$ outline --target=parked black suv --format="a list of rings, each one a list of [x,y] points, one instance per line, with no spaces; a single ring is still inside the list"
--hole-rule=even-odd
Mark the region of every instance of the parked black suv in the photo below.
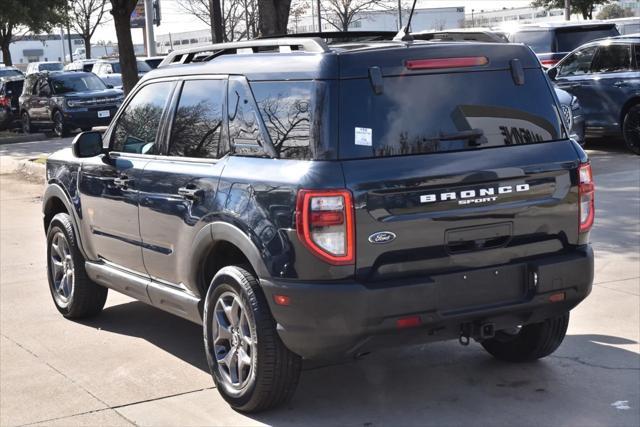
[[[4,130],[19,127],[19,97],[23,90],[24,76],[22,75],[15,75],[8,77],[0,77],[0,130]]]
[[[594,186],[586,153],[567,134],[549,82],[534,54],[526,46],[505,44],[405,42],[360,42],[329,47],[319,38],[280,38],[218,45],[171,53],[157,70],[147,73],[127,98],[104,135],[92,131],[78,135],[72,146],[47,158],[47,187],[43,200],[49,284],[55,305],[66,318],[80,318],[101,312],[108,287],[203,325],[206,357],[219,392],[236,409],[249,412],[267,409],[285,401],[294,393],[303,359],[327,359],[354,356],[383,346],[450,339],[477,340],[491,355],[505,361],[530,361],[550,355],[564,339],[570,311],[591,292],[594,258],[588,239],[594,216]]]
[[[19,99],[20,116],[24,133],[31,133],[40,128],[52,128],[57,136],[66,136],[74,129],[90,130],[93,126],[105,126],[109,124],[116,111],[123,100],[123,91],[116,89],[108,88],[106,84],[93,73],[85,72],[47,72],[30,74],[26,78],[22,94]]]
[[[601,22],[577,23],[568,22],[566,23],[552,23],[533,25],[525,25],[509,35],[509,40],[514,43],[524,43],[531,47],[536,53],[544,67],[551,67],[556,64],[570,52],[587,42],[601,38],[619,36],[619,31],[614,23]]]

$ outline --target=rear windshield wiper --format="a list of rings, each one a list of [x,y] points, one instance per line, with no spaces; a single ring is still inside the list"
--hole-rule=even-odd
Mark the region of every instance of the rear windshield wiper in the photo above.
[[[441,132],[437,139],[441,141],[466,140],[473,145],[480,145],[488,143],[487,139],[484,136],[484,131],[481,129],[472,129],[453,133],[445,134]]]

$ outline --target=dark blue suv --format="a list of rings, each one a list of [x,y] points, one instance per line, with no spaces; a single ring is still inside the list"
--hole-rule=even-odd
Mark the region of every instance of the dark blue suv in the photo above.
[[[326,44],[319,38],[278,38],[203,47],[169,54],[158,69],[146,74],[125,100],[105,134],[86,132],[76,137],[71,148],[56,153],[47,159],[47,187],[43,199],[49,286],[56,308],[67,318],[82,318],[100,313],[109,288],[202,325],[206,357],[219,393],[237,410],[253,412],[275,407],[293,396],[303,359],[320,360],[353,357],[383,346],[455,339],[466,345],[475,338],[492,356],[505,361],[530,361],[550,355],[563,342],[571,310],[591,292],[594,258],[588,239],[594,219],[594,186],[587,155],[568,135],[550,83],[533,51],[523,45],[386,41]]]
[[[556,66],[548,71],[550,78],[561,88],[577,97],[582,107],[587,137],[624,137],[627,147],[636,154],[640,154],[640,36],[634,37],[625,36],[601,40],[585,44],[571,53]]]

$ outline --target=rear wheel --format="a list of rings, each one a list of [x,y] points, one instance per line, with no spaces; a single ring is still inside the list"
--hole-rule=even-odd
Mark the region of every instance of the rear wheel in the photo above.
[[[60,137],[64,137],[69,135],[69,127],[67,123],[66,123],[62,114],[60,111],[56,111],[53,116],[54,128],[54,132],[56,136]]]
[[[569,312],[559,317],[548,319],[540,323],[531,324],[509,331],[498,331],[495,337],[484,341],[481,343],[485,350],[497,359],[510,362],[523,362],[536,360],[547,356],[551,354],[559,347],[563,340],[567,330],[569,319]]]
[[[633,153],[640,155],[640,103],[630,108],[625,117],[623,123],[623,134],[626,145]]]
[[[290,399],[294,392],[298,382],[301,366],[301,358],[286,348],[277,333],[275,322],[271,315],[267,302],[260,288],[258,281],[246,268],[239,266],[230,266],[222,269],[216,274],[206,295],[204,311],[204,338],[207,361],[214,381],[221,395],[234,409],[244,412],[257,412],[272,408],[284,403]]]
[[[47,234],[47,252],[48,278],[50,291],[57,309],[66,318],[81,318],[88,317],[98,314],[102,309],[106,301],[108,290],[90,280],[86,273],[84,265],[85,261],[79,250],[69,215],[65,213],[59,213],[51,221]]]

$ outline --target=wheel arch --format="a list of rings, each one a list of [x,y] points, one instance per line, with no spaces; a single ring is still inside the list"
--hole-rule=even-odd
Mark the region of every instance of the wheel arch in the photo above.
[[[197,235],[193,243],[192,259],[196,262],[190,262],[189,282],[196,284],[198,291],[203,298],[212,278],[219,269],[227,265],[242,264],[247,264],[258,279],[271,277],[257,247],[247,235],[239,228],[231,224],[223,222],[215,222],[206,225]]]
[[[640,95],[631,98],[626,102],[621,110],[620,121],[621,130],[624,124],[624,120],[627,113],[632,107],[636,105],[640,105]]]
[[[87,258],[79,230],[79,220],[71,202],[65,190],[58,183],[49,183],[43,196],[42,208],[44,231],[47,232],[50,223],[54,216],[60,213],[66,213],[70,216],[78,246],[84,257]]]

